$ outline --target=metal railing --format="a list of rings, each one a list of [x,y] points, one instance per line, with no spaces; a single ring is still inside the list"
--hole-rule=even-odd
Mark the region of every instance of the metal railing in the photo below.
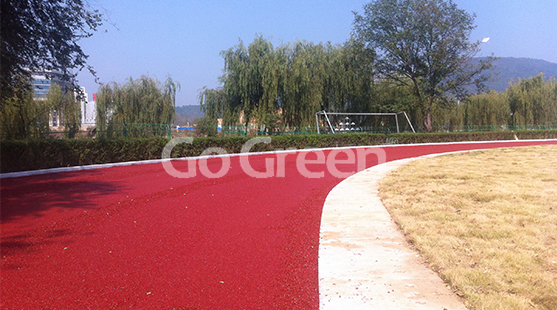
[[[64,124],[60,126],[50,126],[42,124],[3,124],[0,127],[0,140],[25,139],[60,139],[67,138],[71,139],[76,138],[132,138],[165,137],[172,138],[172,125],[168,124],[153,124],[131,123],[113,123],[100,126],[94,124]]]
[[[455,125],[439,126],[437,132],[466,132],[489,131],[507,131],[530,130],[557,130],[557,125],[553,124],[543,125],[516,125],[512,126],[504,125]]]
[[[310,126],[300,127],[289,127],[269,129],[269,128],[264,129],[260,128],[253,128],[242,126],[224,126],[218,130],[218,135],[223,136],[246,136],[255,135],[259,136],[268,135],[299,135],[322,134],[332,133],[329,127],[321,127],[319,128]],[[388,134],[397,132],[396,126],[386,126],[374,127],[367,126],[363,127],[345,128],[340,128],[334,131],[339,134],[346,133],[384,133]]]
[[[138,138],[161,137],[170,138],[187,135],[194,136],[199,135],[195,129],[189,126],[186,131],[182,126],[167,124],[123,123],[112,123],[100,126],[93,124],[65,124],[61,126],[54,127],[43,124],[1,124],[0,129],[0,140],[34,139],[93,138]],[[263,136],[294,135],[331,134],[331,128],[327,126],[317,128],[310,126],[300,127],[266,128],[262,127],[257,128],[242,126],[223,126],[218,128],[217,136]],[[438,126],[434,132],[474,132],[497,131],[538,130],[557,130],[557,124],[548,125],[519,125],[515,126],[497,125],[480,125]],[[341,128],[335,128],[336,134],[349,133],[375,133],[388,134],[397,132],[397,128],[393,126],[380,126],[376,127],[364,126],[363,127]],[[402,132],[413,132],[408,128],[403,128]]]

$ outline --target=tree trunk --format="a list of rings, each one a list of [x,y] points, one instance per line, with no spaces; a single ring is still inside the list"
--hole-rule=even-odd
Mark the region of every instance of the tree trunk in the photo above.
[[[429,133],[433,131],[432,121],[431,112],[431,108],[425,108],[423,111],[423,120],[426,131]]]

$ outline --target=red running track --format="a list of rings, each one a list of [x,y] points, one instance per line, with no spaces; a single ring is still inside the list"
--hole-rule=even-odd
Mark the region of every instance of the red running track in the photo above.
[[[322,164],[307,165],[311,171],[325,171],[324,178],[306,179],[296,169],[297,152],[285,157],[285,177],[258,179],[247,176],[240,167],[239,157],[232,157],[229,171],[219,179],[207,179],[199,173],[195,178],[179,179],[168,176],[160,163],[1,179],[1,305],[3,309],[315,309],[319,306],[317,266],[321,210],[328,192],[342,180],[329,174]],[[557,141],[530,141],[524,142],[451,144],[386,147],[387,161],[435,153],[507,146],[521,146],[539,144],[557,144]],[[264,171],[264,158],[276,158],[276,155],[252,155],[249,160],[254,169]],[[209,169],[215,173],[221,166],[221,159],[213,158],[208,161]],[[366,166],[375,165],[377,161],[374,155],[368,155]],[[339,165],[341,171],[355,171],[355,165]],[[173,164],[186,170],[186,161]]]

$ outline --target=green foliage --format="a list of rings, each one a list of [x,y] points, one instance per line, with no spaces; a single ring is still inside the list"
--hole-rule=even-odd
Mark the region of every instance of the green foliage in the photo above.
[[[376,0],[364,6],[365,14],[355,16],[354,31],[363,42],[378,52],[376,65],[380,76],[412,89],[422,112],[424,126],[429,133],[433,130],[431,114],[434,103],[446,100],[448,93],[460,95],[464,94],[464,85],[475,84],[479,86],[488,79],[480,73],[491,67],[491,59],[481,61],[477,67],[467,65],[479,50],[480,42],[472,43],[468,41],[470,33],[475,27],[473,23],[475,17],[460,9],[450,0]]]
[[[51,139],[30,139],[22,141],[0,141],[0,172],[2,173],[82,165],[101,164],[156,159],[160,159],[164,147],[169,140],[162,138],[129,138],[125,139],[65,139],[61,140]],[[259,143],[252,148],[252,152],[274,151],[292,148],[299,149],[394,144],[424,143],[469,141],[513,140],[515,135],[520,139],[557,139],[557,130],[541,131],[528,130],[515,132],[505,131],[492,132],[415,134],[411,133],[391,134],[364,134],[354,133],[348,134],[279,136],[273,137],[270,144]],[[209,137],[193,139],[193,144],[180,144],[175,147],[171,156],[175,158],[199,156],[207,147],[221,147],[230,154],[240,152],[243,146],[250,138],[246,137]]]
[[[2,33],[0,40],[0,105],[4,105],[5,100],[13,99],[18,89],[23,88],[29,81],[30,71],[41,70],[55,70],[63,73],[66,80],[70,81],[77,75],[71,71],[75,68],[80,69],[86,67],[94,74],[92,68],[86,64],[87,56],[78,44],[79,40],[90,36],[102,23],[102,17],[97,10],[92,9],[87,3],[81,0],[53,0],[45,1],[23,0],[1,0],[0,19]]]
[[[47,107],[42,105],[33,99],[33,89],[29,86],[25,86],[25,84],[21,84],[23,88],[15,90],[14,96],[4,101],[0,114],[1,123],[0,132],[3,138],[12,139],[24,139],[34,134],[38,134],[48,130],[48,115],[51,110]]]
[[[225,123],[235,123],[229,118],[234,118],[235,114],[230,110],[231,108],[227,103],[225,94],[223,88],[213,89],[207,89],[205,86],[199,94],[199,101],[201,109],[205,114],[204,116],[214,119],[225,118]]]
[[[164,130],[148,128],[142,125],[145,124],[167,124],[171,124],[175,115],[175,93],[180,88],[179,84],[174,82],[169,76],[163,85],[155,79],[145,76],[134,81],[131,77],[126,84],[120,85],[116,82],[106,85],[101,85],[97,95],[97,130],[101,138],[112,138],[120,136],[129,137],[127,136],[145,137],[158,133],[162,135]],[[128,123],[127,127],[122,127],[124,123]]]
[[[44,140],[30,139],[23,141],[1,141],[2,152],[0,164],[2,173],[17,171],[33,170],[82,165],[98,164],[144,160],[160,158],[162,150],[168,141],[162,138],[140,139],[129,138],[114,140],[92,139],[56,139]]]
[[[200,95],[200,104],[209,117],[223,118],[224,125],[244,125],[260,132],[270,133],[277,128],[291,128],[313,126],[315,113],[322,110],[333,112],[386,112],[407,111],[414,122],[420,120],[428,132],[434,130],[434,121],[441,120],[442,127],[451,122],[462,122],[462,115],[446,115],[444,109],[456,106],[451,98],[465,99],[466,92],[464,86],[475,84],[479,89],[489,77],[482,73],[491,67],[492,58],[482,59],[474,63],[470,61],[479,50],[480,42],[471,43],[467,40],[474,27],[473,22],[475,17],[460,9],[450,0],[375,0],[365,6],[364,15],[356,14],[354,29],[355,36],[342,45],[316,44],[300,41],[276,47],[262,36],[258,36],[246,47],[243,42],[221,53],[225,61],[224,75],[220,79],[223,87],[215,89],[203,89]],[[432,113],[444,115],[440,118],[433,117]],[[374,126],[370,123],[361,126]]]
[[[543,74],[527,79],[523,79],[511,85],[507,90],[508,102],[510,110],[512,114],[512,125],[527,125],[534,124],[538,125],[547,124],[557,124],[557,82],[554,78],[546,82],[544,81]]]
[[[464,120],[465,124],[484,125],[503,125],[508,123],[510,116],[510,109],[507,101],[507,97],[505,93],[499,93],[495,91],[490,91],[492,92],[484,93],[470,97],[466,102],[464,109]]]
[[[374,53],[357,40],[351,39],[342,46],[335,46],[331,44],[315,44],[304,41],[298,41],[292,44],[283,44],[276,48],[271,43],[258,35],[253,42],[246,48],[242,42],[228,50],[221,53],[225,61],[224,75],[220,79],[223,84],[222,88],[212,89],[203,89],[200,95],[200,104],[208,116],[216,118],[223,118],[224,124],[232,126],[240,124],[266,132],[270,132],[279,127],[296,127],[313,125],[315,112],[322,110],[337,111],[356,111],[360,112],[377,111],[378,107],[375,103],[377,95],[374,89],[373,66]]]
[[[196,128],[199,134],[210,137],[212,137],[216,136],[218,132],[217,127],[217,119],[209,117],[210,116],[205,116],[203,117],[198,119],[196,123]]]
[[[49,120],[50,116],[53,112],[57,113],[60,123],[65,126],[65,130],[68,134],[67,138],[73,138],[80,128],[81,117],[80,106],[72,92],[63,93],[59,85],[54,83],[50,86],[46,100],[34,98],[34,93],[32,88],[28,86],[21,90],[15,92],[16,96],[5,101],[0,113],[0,117],[2,124],[0,131],[2,138],[7,139],[15,139],[38,138],[45,137],[49,131]]]
[[[434,130],[461,130],[467,127],[472,129],[483,128],[491,130],[513,128],[526,128],[530,129],[557,124],[557,81],[553,79],[545,81],[542,74],[534,77],[519,80],[515,83],[510,85],[506,92],[501,93],[494,91],[471,96],[461,103],[446,107],[440,107],[435,104],[433,110]]]
[[[81,120],[81,107],[75,98],[74,94],[69,92],[64,94],[58,84],[53,83],[50,88],[45,102],[43,103],[43,107],[48,109],[50,113],[55,112],[57,114],[60,124],[64,126],[69,138],[74,138],[76,133],[80,130]]]

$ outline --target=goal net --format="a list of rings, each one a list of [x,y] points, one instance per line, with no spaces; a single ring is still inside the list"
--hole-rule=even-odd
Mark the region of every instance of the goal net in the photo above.
[[[382,133],[403,132],[415,132],[414,128],[411,123],[405,111],[393,113],[341,113],[321,111],[315,114],[318,134],[324,132],[329,133],[360,132]]]

